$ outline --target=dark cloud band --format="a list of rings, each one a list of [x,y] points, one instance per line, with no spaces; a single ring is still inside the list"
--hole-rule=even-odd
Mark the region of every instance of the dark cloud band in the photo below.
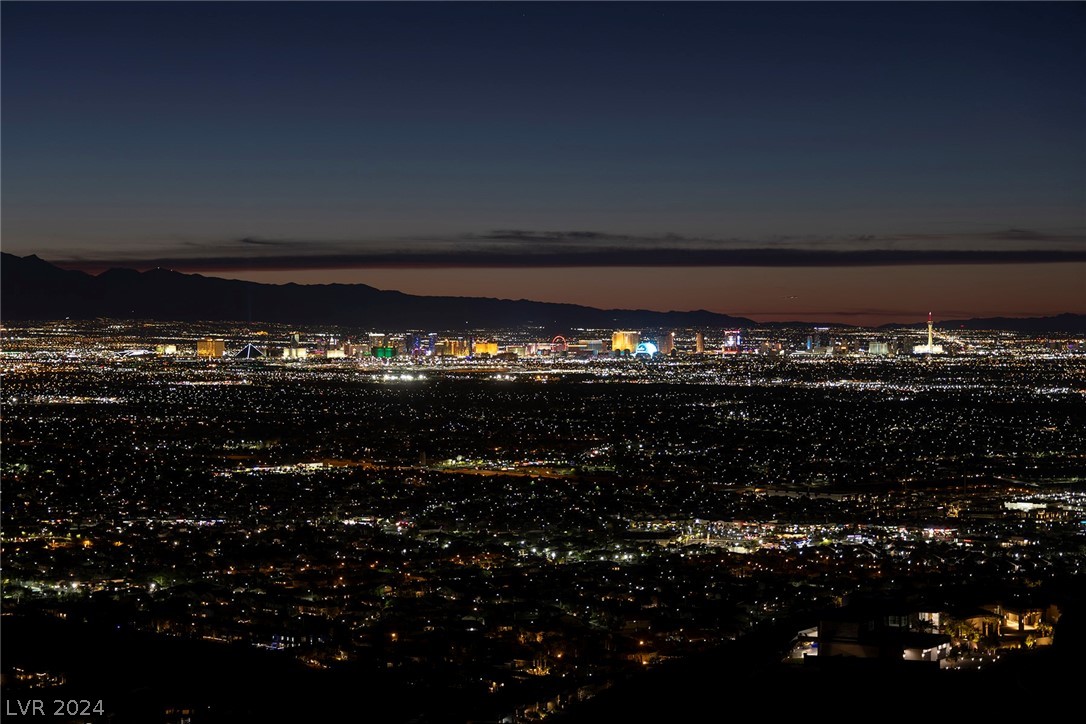
[[[938,250],[892,249],[842,250],[770,248],[716,249],[649,248],[580,250],[535,248],[531,250],[504,250],[468,249],[454,252],[444,249],[421,251],[354,253],[241,255],[114,259],[102,260],[51,260],[62,267],[94,271],[115,267],[145,269],[159,267],[191,272],[212,271],[377,268],[543,268],[582,267],[852,267],[875,266],[1070,263],[1086,263],[1086,250]]]

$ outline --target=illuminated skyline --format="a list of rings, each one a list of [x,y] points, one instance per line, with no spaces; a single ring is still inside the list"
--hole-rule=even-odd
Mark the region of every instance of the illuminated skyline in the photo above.
[[[1081,311],[1086,256],[1086,5],[1080,3],[5,3],[3,13],[3,250],[93,272],[109,266],[152,266],[275,283],[361,283],[418,294],[503,297],[580,303],[602,308],[703,309],[765,321],[803,319],[871,324],[979,316],[1033,316]]]

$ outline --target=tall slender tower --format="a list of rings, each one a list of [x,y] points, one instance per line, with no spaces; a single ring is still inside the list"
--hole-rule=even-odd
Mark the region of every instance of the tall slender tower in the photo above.
[[[913,354],[926,355],[941,355],[945,353],[942,345],[936,345],[934,342],[933,325],[932,315],[929,311],[927,330],[927,345],[913,345]]]

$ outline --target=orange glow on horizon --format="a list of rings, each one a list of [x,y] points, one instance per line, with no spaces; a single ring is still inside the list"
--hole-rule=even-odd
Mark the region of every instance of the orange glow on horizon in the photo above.
[[[1069,264],[848,267],[641,268],[439,269],[351,269],[225,272],[206,275],[274,284],[355,283],[417,295],[490,297],[579,304],[606,309],[705,310],[753,319],[758,322],[789,321],[822,321],[861,325],[922,322],[929,308],[937,325],[940,320],[992,316],[1024,317],[1086,312],[1081,292],[1086,279],[1086,264]]]

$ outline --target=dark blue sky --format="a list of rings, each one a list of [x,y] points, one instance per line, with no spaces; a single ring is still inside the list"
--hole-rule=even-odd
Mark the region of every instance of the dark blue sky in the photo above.
[[[985,266],[1045,262],[1082,269],[1086,245],[1086,4],[1077,2],[441,3],[69,3],[4,1],[2,11],[3,250],[92,266],[101,260],[243,274],[253,268],[276,269],[284,281],[295,268],[614,266],[768,267],[944,264],[948,250]]]

